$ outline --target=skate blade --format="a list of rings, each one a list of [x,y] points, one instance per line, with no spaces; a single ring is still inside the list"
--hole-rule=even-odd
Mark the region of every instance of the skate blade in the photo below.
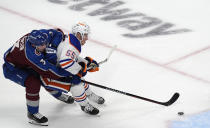
[[[48,126],[48,122],[43,123],[39,123],[33,120],[29,119],[29,121],[28,122],[35,125],[46,126]]]

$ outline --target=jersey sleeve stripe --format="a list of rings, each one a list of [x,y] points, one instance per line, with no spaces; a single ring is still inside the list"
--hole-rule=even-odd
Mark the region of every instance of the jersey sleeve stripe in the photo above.
[[[74,62],[72,63],[70,64],[72,65],[67,66],[64,68],[62,69],[67,69],[72,66],[75,62]]]
[[[66,66],[73,62],[73,60],[71,60],[66,62],[62,64],[59,65],[62,67]]]
[[[65,60],[60,60],[59,63],[66,62],[66,61],[70,61],[72,59],[63,59]]]

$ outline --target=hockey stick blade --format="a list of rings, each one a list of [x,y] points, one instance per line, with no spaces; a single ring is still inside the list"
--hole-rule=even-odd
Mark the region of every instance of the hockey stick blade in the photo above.
[[[161,103],[163,104],[161,105],[169,106],[175,102],[177,102],[175,101],[179,98],[180,94],[176,92],[171,98],[168,102]]]

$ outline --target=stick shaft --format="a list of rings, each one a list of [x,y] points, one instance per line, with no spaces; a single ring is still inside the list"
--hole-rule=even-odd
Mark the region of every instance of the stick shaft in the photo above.
[[[143,97],[133,94],[126,92],[111,88],[101,85],[90,82],[83,80],[81,81],[97,87],[105,89],[111,91],[122,94],[136,98],[144,100],[150,102],[155,103],[161,105],[168,106],[172,104],[178,99],[179,95],[178,93],[175,93],[172,97],[168,102],[161,102],[157,101],[147,98]]]
[[[116,49],[117,45],[114,45],[110,51],[107,57],[107,58],[102,61],[101,60],[98,64],[100,65],[108,61],[108,60],[115,49]],[[89,70],[95,67],[91,67],[91,66],[86,69]]]

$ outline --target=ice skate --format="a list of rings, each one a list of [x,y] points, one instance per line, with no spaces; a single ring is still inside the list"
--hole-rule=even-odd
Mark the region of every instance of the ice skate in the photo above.
[[[62,93],[62,94],[58,99],[68,104],[70,104],[74,103],[74,98],[73,97],[68,95],[64,93]]]
[[[97,115],[99,112],[99,110],[90,104],[88,102],[85,106],[81,106],[82,111],[83,111],[89,114],[93,115]]]
[[[29,121],[28,122],[32,124],[44,126],[48,126],[48,119],[46,117],[39,113],[32,114],[28,112],[27,116],[28,116]]]
[[[90,98],[88,99],[90,100],[97,103],[98,104],[103,104],[105,101],[106,100],[102,97],[95,94],[96,93],[92,93],[86,97]]]

